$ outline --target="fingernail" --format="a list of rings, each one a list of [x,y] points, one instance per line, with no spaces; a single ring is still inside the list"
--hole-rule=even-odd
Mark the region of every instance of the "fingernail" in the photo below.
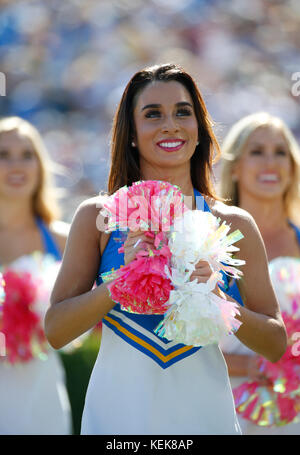
[[[141,241],[141,239],[138,239],[133,248],[136,248]]]

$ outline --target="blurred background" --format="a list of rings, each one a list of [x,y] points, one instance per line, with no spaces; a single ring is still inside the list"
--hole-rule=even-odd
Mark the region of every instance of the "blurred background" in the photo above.
[[[231,125],[243,115],[263,109],[282,117],[300,139],[300,95],[292,94],[293,74],[300,72],[300,2],[296,0],[149,0],[60,0],[5,1],[0,2],[0,70],[6,78],[6,96],[0,96],[0,115],[18,115],[32,121],[42,133],[52,158],[65,167],[64,175],[57,175],[57,184],[65,190],[62,195],[64,221],[70,221],[77,205],[84,199],[106,188],[109,157],[109,137],[113,114],[126,84],[135,71],[152,64],[173,61],[180,63],[193,74],[201,89],[209,111],[216,124],[217,136],[221,141]]]
[[[64,167],[64,172],[57,175],[57,185],[62,189],[61,200],[64,221],[70,222],[76,208],[81,201],[106,189],[109,164],[109,142],[113,115],[127,82],[135,72],[143,67],[157,63],[175,62],[184,66],[194,77],[198,83],[209,111],[216,124],[215,130],[220,142],[232,124],[242,116],[261,110],[281,116],[300,140],[300,87],[295,89],[295,74],[300,79],[300,0],[52,0],[0,1],[0,70],[6,81],[5,96],[0,95],[0,116],[18,115],[32,122],[41,132],[53,160]],[[74,433],[78,434],[86,386],[99,346],[100,334],[89,340],[73,354],[62,353],[74,417]]]

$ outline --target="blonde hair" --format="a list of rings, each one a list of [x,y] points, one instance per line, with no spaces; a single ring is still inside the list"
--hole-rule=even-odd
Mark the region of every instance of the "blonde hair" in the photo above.
[[[13,116],[15,117],[7,117],[0,119],[0,135],[6,133],[16,131],[30,139],[37,157],[39,165],[39,183],[32,197],[32,206],[34,215],[41,217],[46,224],[50,225],[53,221],[58,220],[60,216],[60,212],[55,194],[55,186],[53,180],[53,176],[51,171],[54,167],[46,149],[45,145],[38,130],[29,122],[19,117]]]
[[[220,190],[220,195],[228,204],[239,206],[238,184],[233,178],[233,168],[243,153],[245,144],[252,133],[261,127],[276,127],[281,131],[287,143],[292,161],[292,177],[291,182],[284,196],[284,207],[288,218],[296,223],[300,223],[299,209],[300,205],[300,150],[296,140],[293,134],[287,125],[279,118],[271,115],[265,112],[258,112],[243,118],[233,125],[224,140],[221,148],[222,164]]]

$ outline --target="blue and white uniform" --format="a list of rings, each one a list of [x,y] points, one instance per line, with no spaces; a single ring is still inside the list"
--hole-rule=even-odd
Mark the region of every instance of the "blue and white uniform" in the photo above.
[[[156,335],[154,329],[162,319],[163,315],[148,315],[132,314],[122,310],[118,304],[104,317],[100,350],[89,382],[82,421],[81,434],[112,434],[159,435],[240,434],[240,429],[236,417],[227,369],[223,356],[217,344],[204,347],[193,347],[168,341]],[[119,267],[124,263],[124,254],[118,254],[122,233],[115,231],[110,237],[102,257],[97,284],[101,283],[100,274]],[[196,192],[197,208],[208,211],[209,209],[200,193]]]
[[[63,366],[57,352],[50,347],[45,359],[35,358],[28,362],[14,364],[12,365],[0,358],[0,434],[5,435],[57,435],[70,434],[72,429],[70,404],[65,384],[65,375]],[[36,222],[40,232],[45,254],[51,254],[57,260],[62,260],[60,251],[47,227],[39,217]],[[14,263],[9,266],[13,268]]]
[[[241,429],[243,434],[248,435],[300,435],[300,418],[298,423],[293,423],[278,427],[265,427],[256,425],[245,419],[240,416],[238,416]],[[257,354],[239,341],[237,337],[233,337],[227,336],[220,345],[224,353],[228,354],[245,355],[253,356]],[[232,389],[234,389],[250,379],[247,377],[234,377],[230,377]],[[289,222],[290,226],[294,229],[300,248],[300,228]],[[281,311],[291,312],[291,308],[283,308],[281,305]],[[232,294],[233,298],[236,298],[235,293],[237,288],[234,288]],[[280,259],[281,258],[277,258],[273,261]]]

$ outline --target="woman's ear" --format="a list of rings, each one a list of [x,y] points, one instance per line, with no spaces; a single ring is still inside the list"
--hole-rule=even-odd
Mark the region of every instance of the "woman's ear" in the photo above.
[[[131,142],[131,146],[135,148],[136,146],[137,148],[137,141],[136,136],[135,127],[133,127],[130,133]]]

